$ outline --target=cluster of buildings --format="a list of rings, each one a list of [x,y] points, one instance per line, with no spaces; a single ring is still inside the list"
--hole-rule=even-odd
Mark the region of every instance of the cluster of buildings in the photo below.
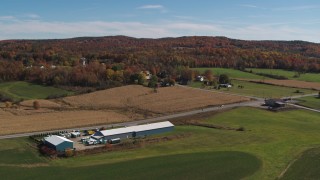
[[[171,122],[167,121],[163,121],[165,122],[160,122],[133,126],[113,129],[98,131],[89,137],[89,140],[92,141],[99,143],[105,144],[105,143],[118,141],[121,139],[134,138],[145,137],[150,135],[163,133],[172,131],[174,129],[174,125]],[[74,142],[64,137],[56,135],[52,135],[44,138],[44,143],[46,146],[59,152],[63,152],[67,149],[74,149]]]

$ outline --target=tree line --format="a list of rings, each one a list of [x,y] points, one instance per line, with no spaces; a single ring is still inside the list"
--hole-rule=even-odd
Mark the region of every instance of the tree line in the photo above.
[[[195,67],[219,67],[234,68],[242,70],[246,68],[274,68],[294,70],[300,72],[320,72],[320,45],[318,44],[299,41],[245,41],[230,39],[222,37],[189,37],[173,38],[151,39],[140,39],[121,36],[113,36],[114,37],[79,38],[56,40],[14,40],[0,41],[0,81],[11,81],[20,80],[34,82],[40,84],[63,86],[107,87],[118,86],[126,84],[137,83],[142,84],[145,82],[144,71],[150,71],[151,75],[156,75],[157,81],[161,81],[165,84],[171,84],[175,81],[185,82],[194,79],[199,73],[189,69]],[[156,85],[153,81],[152,86]]]
[[[246,41],[230,39],[222,37],[187,37],[173,38],[151,39],[140,39],[122,36],[111,36],[111,37],[79,38],[56,40],[14,40],[0,41],[0,61],[16,61],[21,62],[26,66],[44,64],[52,64],[62,66],[73,66],[81,58],[85,58],[89,61],[97,61],[107,64],[122,63],[128,66],[133,66],[148,67],[152,66],[169,67],[175,68],[180,66],[197,67],[221,67],[242,69],[245,68],[275,68],[293,70],[304,72],[320,72],[320,45],[315,43],[311,43],[300,41]]]
[[[129,66],[122,63],[108,64],[101,63],[96,60],[83,65],[80,61],[70,66],[52,66],[47,64],[39,66],[25,66],[21,61],[0,61],[0,82],[13,81],[26,81],[51,86],[61,86],[59,87],[68,86],[93,87],[101,89],[130,84],[143,84],[147,83],[146,78],[147,72],[152,75],[150,78],[150,87],[156,87],[158,82],[174,84],[176,79],[183,79],[189,81],[194,79],[194,71],[187,67],[171,68],[164,68],[153,66],[149,67]]]

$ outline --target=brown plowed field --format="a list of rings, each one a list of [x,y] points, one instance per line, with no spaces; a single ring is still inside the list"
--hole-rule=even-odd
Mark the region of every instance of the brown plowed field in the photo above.
[[[77,107],[91,107],[102,108],[100,107],[109,108],[107,107],[114,108],[122,108],[127,106],[129,101],[130,104],[131,97],[132,98],[142,96],[152,93],[152,89],[136,85],[129,85],[131,86],[126,86],[114,88],[106,90],[98,91],[92,93],[75,96],[74,96],[63,98],[64,101],[72,106]]]
[[[244,97],[206,91],[178,86],[162,88],[159,88],[157,93],[154,93],[152,89],[135,85],[127,86],[110,89],[77,96],[63,98],[63,100],[72,106],[79,107],[88,107],[92,108],[96,107],[123,108],[130,107],[152,112],[157,113],[162,113],[164,114],[206,107],[250,100],[248,98]]]
[[[36,101],[38,101],[42,109],[43,108],[57,108],[61,107],[61,105],[52,101],[48,100],[39,99]],[[22,102],[19,104],[22,106],[33,108],[33,102],[36,100],[27,100]]]
[[[177,86],[164,88],[159,88],[156,94],[152,89],[136,85],[131,85],[81,95],[69,97],[54,101],[48,100],[39,100],[41,108],[38,111],[31,108],[33,101],[26,101],[21,103],[22,106],[16,109],[12,108],[8,109],[4,108],[0,110],[0,134],[7,134],[58,129],[112,123],[130,121],[167,114],[218,105],[246,101],[250,100],[245,97],[236,96],[190,88]]]
[[[94,125],[105,123],[125,122],[131,119],[125,115],[116,112],[110,111],[87,111],[83,110],[79,111],[65,111],[61,112],[41,113],[30,115],[19,116],[8,113],[0,109],[0,134],[10,134],[15,133],[28,132],[48,130],[52,130],[56,129],[77,127],[81,126]]]

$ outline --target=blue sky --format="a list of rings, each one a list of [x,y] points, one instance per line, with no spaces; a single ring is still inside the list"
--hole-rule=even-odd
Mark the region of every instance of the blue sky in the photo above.
[[[83,36],[98,36],[123,35],[141,38],[155,38],[168,37],[191,36],[195,35],[202,36],[224,36],[232,38],[250,40],[302,40],[320,43],[320,1],[314,0],[221,0],[127,0],[1,0],[0,11],[0,40],[9,39],[40,39],[67,38]]]

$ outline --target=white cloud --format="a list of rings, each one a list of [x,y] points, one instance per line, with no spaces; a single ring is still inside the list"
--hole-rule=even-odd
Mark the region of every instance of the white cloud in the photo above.
[[[243,7],[252,8],[257,8],[257,6],[256,5],[248,4],[243,4],[239,6]]]
[[[110,22],[104,21],[82,22],[47,22],[38,20],[26,21],[21,21],[20,21],[0,22],[0,39],[23,39],[66,38],[84,36],[98,36],[123,35],[141,38],[151,38],[172,37],[197,35],[202,36],[226,36],[232,38],[251,40],[302,40],[316,42],[320,42],[320,32],[317,31],[317,28],[306,30],[308,29],[300,28],[294,24],[279,23],[269,24],[259,24],[251,25],[249,24],[237,25],[218,23],[203,23],[170,21],[155,23],[127,22]]]
[[[318,9],[320,8],[320,6],[312,5],[304,5],[306,6],[301,6],[285,7],[273,8],[273,10],[278,11],[294,11],[303,10]]]
[[[15,20],[17,19],[13,16],[0,16],[0,21],[10,21]]]
[[[58,22],[29,21],[18,21],[20,22],[7,24],[0,22],[0,39],[21,38],[37,38],[45,36],[48,36],[44,38],[62,38],[66,37],[89,36],[96,36],[119,35],[126,35],[136,37],[155,37],[155,38],[167,36],[172,36],[175,34],[170,34],[166,29],[162,28],[158,25],[153,25],[145,24],[138,22],[105,22],[101,21],[87,22],[76,22],[72,23]]]
[[[137,8],[140,9],[162,9],[165,7],[161,5],[144,5]]]
[[[26,14],[25,17],[33,19],[39,19],[40,17],[40,16],[36,14],[30,13],[31,14]]]
[[[175,18],[182,20],[199,20],[197,18],[189,16],[181,16],[177,15],[179,16],[172,16]]]

